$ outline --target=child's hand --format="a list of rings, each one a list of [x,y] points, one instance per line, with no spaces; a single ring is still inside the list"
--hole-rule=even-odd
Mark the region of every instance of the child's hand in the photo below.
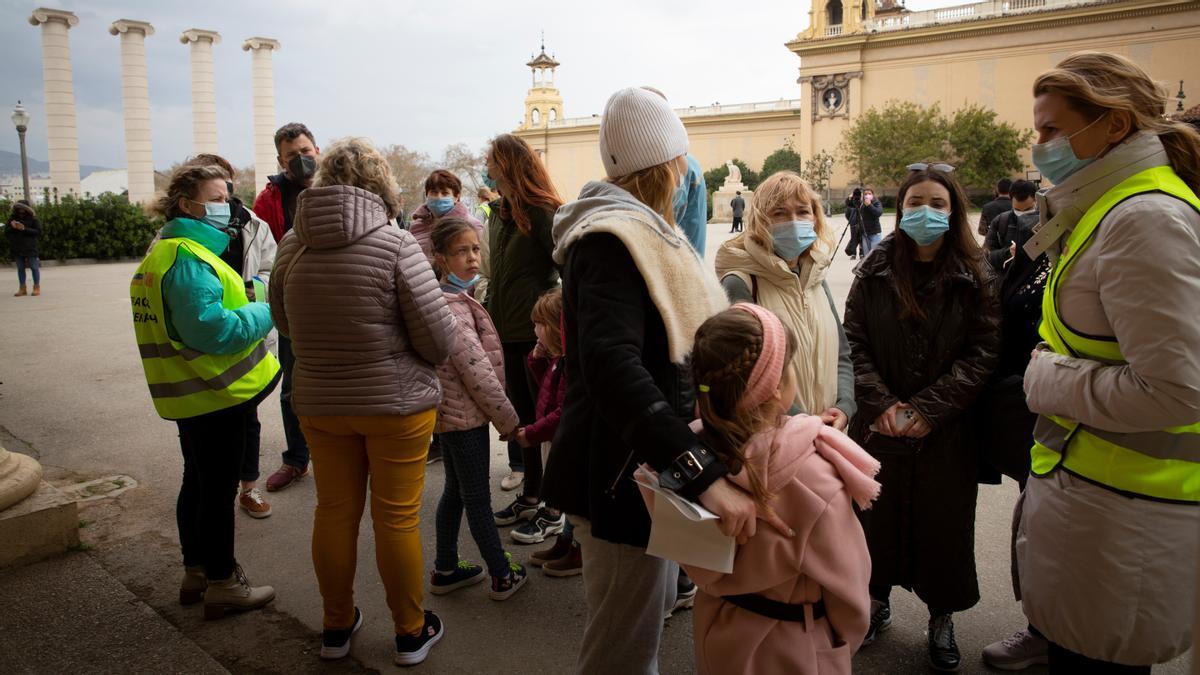
[[[520,427],[515,433],[515,439],[521,447],[526,448],[532,447],[526,436],[525,429]]]
[[[844,431],[848,424],[848,418],[844,412],[840,409],[835,407],[831,407],[824,411],[820,416],[822,420],[826,425],[831,426],[837,430]]]
[[[547,358],[549,355],[549,353],[539,340],[536,344],[532,352],[532,356],[535,358]]]

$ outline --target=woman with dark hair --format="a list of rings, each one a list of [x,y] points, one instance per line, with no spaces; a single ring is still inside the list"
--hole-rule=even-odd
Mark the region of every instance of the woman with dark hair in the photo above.
[[[551,230],[555,212],[562,202],[543,163],[526,141],[508,134],[495,137],[487,154],[487,171],[501,196],[498,207],[493,210],[487,226],[490,272],[487,306],[503,344],[507,395],[518,413],[521,427],[534,422],[535,390],[525,367],[526,357],[538,343],[530,313],[540,295],[559,284],[559,272],[552,258],[554,242]],[[539,447],[523,448],[516,439],[508,439],[510,472],[501,485],[505,490],[516,489],[524,479],[523,493],[495,515],[496,525],[510,525],[521,521],[522,543],[537,543],[562,531],[566,520],[560,515],[555,517],[539,507],[541,496],[542,461]]]
[[[26,267],[32,272],[33,284],[32,296],[40,296],[40,263],[37,244],[41,233],[41,226],[31,205],[26,200],[17,200],[14,204],[4,233],[8,240],[10,253],[15,260],[18,274],[19,288],[14,297],[25,296],[29,294],[26,283]]]
[[[884,489],[873,509],[861,515],[873,562],[871,586],[872,614],[866,644],[891,625],[889,595],[893,585],[912,590],[929,607],[929,662],[937,670],[957,670],[960,658],[950,614],[972,607],[980,600],[974,558],[974,530],[978,460],[966,411],[980,393],[998,362],[999,311],[991,276],[966,215],[970,204],[952,175],[932,167],[910,173],[898,192],[897,229],[857,268],[846,306],[845,327],[854,363],[858,412],[851,424],[850,435],[884,464],[878,478]]]

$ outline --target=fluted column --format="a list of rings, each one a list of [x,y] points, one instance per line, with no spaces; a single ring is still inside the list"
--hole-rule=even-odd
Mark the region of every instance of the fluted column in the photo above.
[[[74,13],[55,9],[39,8],[29,17],[30,24],[42,28],[42,54],[44,81],[46,122],[51,180],[59,195],[81,195],[75,103],[68,31],[80,21]]]
[[[217,131],[214,75],[212,50],[214,45],[220,42],[220,36],[217,32],[194,28],[184,32],[179,39],[182,44],[190,44],[191,58],[193,133],[193,153],[217,153]]]
[[[276,125],[272,57],[272,52],[281,48],[279,41],[270,38],[252,37],[243,42],[243,50],[252,52],[252,94],[255,171],[255,186],[265,185],[267,176],[277,172],[276,150],[274,144],[274,136]]]
[[[131,203],[146,204],[154,197],[154,178],[150,110],[144,39],[155,32],[150,23],[122,19],[113,23],[108,31],[113,35],[119,35],[121,43],[122,80],[128,196]]]

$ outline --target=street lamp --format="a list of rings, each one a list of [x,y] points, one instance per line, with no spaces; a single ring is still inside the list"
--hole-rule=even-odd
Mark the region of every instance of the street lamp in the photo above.
[[[1184,81],[1180,80],[1179,90],[1176,96],[1178,100],[1177,105],[1177,112],[1185,112],[1184,101],[1186,98],[1183,87]]]
[[[26,150],[25,136],[30,118],[30,116],[19,100],[11,116],[19,136],[20,153],[22,169],[24,199],[29,203],[32,203],[30,199],[30,192],[28,162]]]

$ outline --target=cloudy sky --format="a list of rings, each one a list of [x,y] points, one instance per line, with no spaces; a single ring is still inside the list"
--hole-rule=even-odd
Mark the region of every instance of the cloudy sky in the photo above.
[[[3,66],[0,109],[6,115],[20,98],[34,116],[27,139],[31,157],[46,159],[40,31],[26,21],[34,7],[47,6],[76,12],[81,22],[70,31],[81,163],[124,167],[119,40],[107,32],[112,21],[123,18],[151,22],[157,32],[146,41],[155,165],[161,169],[191,153],[189,48],[178,41],[182,31],[193,27],[219,31],[224,40],[214,49],[219,151],[239,166],[252,164],[250,54],[241,50],[242,40],[254,36],[274,37],[283,44],[274,57],[277,122],[305,121],[322,142],[344,135],[364,135],[381,145],[396,143],[437,156],[447,144],[462,142],[480,148],[491,135],[513,129],[520,121],[531,74],[524,64],[538,48],[539,31],[545,30],[546,47],[561,63],[557,78],[567,117],[598,114],[610,92],[627,85],[652,84],[663,90],[677,107],[796,98],[798,58],[782,45],[807,26],[809,0],[607,0],[601,3],[559,2],[362,0],[205,0],[194,2],[151,0],[52,0],[45,6],[19,0],[0,0],[0,62]],[[17,136],[7,121],[0,125],[0,150],[17,151]],[[956,3],[943,0],[913,0],[912,10]]]

